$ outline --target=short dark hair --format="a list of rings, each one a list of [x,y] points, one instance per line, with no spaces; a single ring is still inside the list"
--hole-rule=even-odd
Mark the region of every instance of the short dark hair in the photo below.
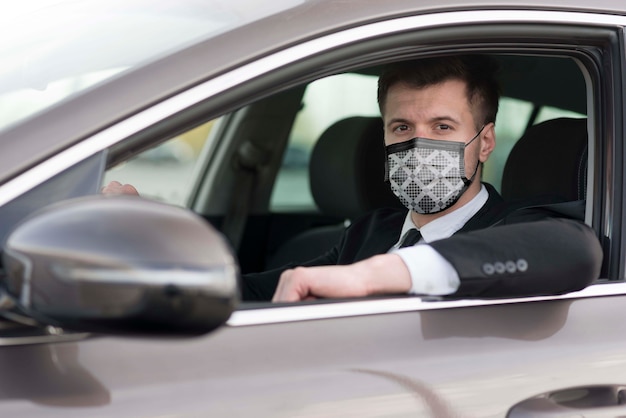
[[[472,108],[472,112],[477,129],[488,123],[495,122],[500,92],[496,77],[498,66],[494,59],[486,55],[456,55],[450,56],[432,57],[394,63],[385,68],[378,81],[378,102],[380,110],[383,115],[389,89],[394,85],[401,83],[417,89],[456,79],[465,82],[467,86],[467,99]]]

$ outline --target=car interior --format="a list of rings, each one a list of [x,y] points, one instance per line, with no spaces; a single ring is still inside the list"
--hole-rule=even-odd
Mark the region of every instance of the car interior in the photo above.
[[[205,120],[160,145],[160,149],[175,149],[174,144],[181,143],[193,151],[186,162],[190,174],[169,186],[182,195],[170,200],[171,193],[142,185],[146,178],[156,178],[168,169],[154,148],[128,159],[129,150],[112,150],[105,182],[113,179],[134,185],[146,196],[186,206],[203,216],[224,233],[236,252],[242,273],[259,271],[309,259],[330,248],[350,221],[370,210],[385,206],[401,206],[384,181],[384,150],[382,125],[376,102],[376,78],[382,67],[376,66],[326,76],[266,96],[215,119]],[[545,195],[557,195],[566,200],[584,200],[587,180],[587,87],[582,66],[573,57],[549,55],[495,54],[500,66],[501,103],[496,124],[498,147],[484,167],[483,180],[492,184],[507,200],[540,198]],[[165,181],[156,181],[159,187],[166,187]]]

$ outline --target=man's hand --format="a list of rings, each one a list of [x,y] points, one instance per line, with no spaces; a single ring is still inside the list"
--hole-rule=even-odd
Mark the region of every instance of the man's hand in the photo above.
[[[122,185],[119,181],[112,181],[104,187],[102,187],[101,192],[102,194],[115,195],[125,194],[130,195],[134,195],[139,196],[137,189],[133,186],[129,184]]]
[[[273,298],[273,302],[291,302],[319,298],[339,298],[362,297],[377,294],[395,294],[408,292],[412,286],[408,269],[400,257],[393,254],[384,254],[375,256],[352,265],[338,266],[300,267],[283,272]]]

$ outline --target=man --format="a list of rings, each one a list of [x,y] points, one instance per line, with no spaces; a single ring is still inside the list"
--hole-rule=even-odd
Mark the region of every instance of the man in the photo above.
[[[593,230],[577,219],[571,219],[555,205],[517,210],[504,204],[492,186],[480,182],[482,166],[495,147],[495,120],[498,104],[498,93],[493,62],[485,56],[456,56],[421,60],[391,66],[379,79],[379,104],[383,120],[389,179],[393,191],[409,210],[381,209],[353,223],[345,232],[339,243],[325,254],[300,266],[291,266],[263,273],[244,275],[242,282],[243,300],[295,301],[323,297],[341,298],[404,293],[469,297],[502,297],[561,293],[582,289],[598,277],[603,253]],[[413,236],[419,243],[404,244],[407,236]]]

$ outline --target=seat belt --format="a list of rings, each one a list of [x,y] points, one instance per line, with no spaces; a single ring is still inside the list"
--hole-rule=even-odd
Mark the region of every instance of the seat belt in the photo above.
[[[231,244],[234,250],[237,251],[240,245],[249,212],[249,207],[252,200],[258,174],[260,170],[269,160],[270,153],[248,139],[238,149],[234,159],[235,179],[236,190],[233,190],[229,211],[225,217],[222,231]]]

